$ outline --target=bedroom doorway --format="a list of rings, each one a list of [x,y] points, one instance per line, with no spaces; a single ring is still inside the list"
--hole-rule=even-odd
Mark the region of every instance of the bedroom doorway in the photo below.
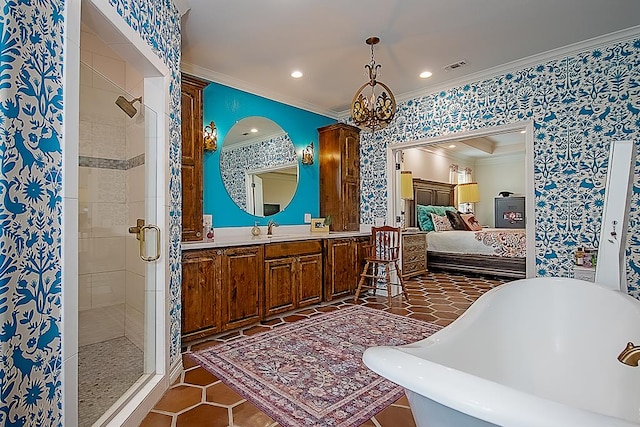
[[[480,201],[475,204],[475,212],[481,224],[493,228],[497,222],[494,210],[494,197],[500,197],[499,193],[508,192],[523,196],[525,201],[526,257],[526,277],[535,277],[535,220],[533,170],[533,121],[525,121],[507,125],[419,140],[400,143],[387,148],[388,181],[387,222],[392,223],[402,216],[404,202],[400,197],[400,170],[411,170],[414,177],[445,183],[453,183],[453,175],[466,168],[480,188]]]

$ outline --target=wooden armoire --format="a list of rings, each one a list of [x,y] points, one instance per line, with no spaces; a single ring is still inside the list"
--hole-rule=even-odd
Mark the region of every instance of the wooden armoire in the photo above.
[[[209,82],[182,73],[181,96],[181,108],[182,156],[181,170],[182,182],[182,241],[202,241],[203,223],[202,219],[203,211],[203,107],[202,90],[207,86]]]
[[[338,123],[323,127],[318,129],[319,135],[320,200],[320,216],[325,218],[330,214],[332,219],[330,231],[359,231],[360,225],[360,169],[359,128],[346,124]]]

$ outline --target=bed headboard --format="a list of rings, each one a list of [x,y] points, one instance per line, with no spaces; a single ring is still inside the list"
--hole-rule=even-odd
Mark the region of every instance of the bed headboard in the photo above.
[[[413,178],[413,190],[414,196],[413,200],[407,200],[405,216],[407,225],[411,227],[417,227],[417,205],[453,206],[455,206],[454,201],[454,194],[455,184],[445,183]]]

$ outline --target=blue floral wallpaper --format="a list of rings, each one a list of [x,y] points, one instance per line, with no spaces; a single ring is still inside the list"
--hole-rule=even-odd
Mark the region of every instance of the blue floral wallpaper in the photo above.
[[[62,87],[65,43],[65,0],[1,0],[3,13],[0,18],[0,171],[0,426],[60,426],[62,417],[61,298],[62,178],[62,125],[65,113]],[[156,1],[111,1],[112,5],[168,65],[172,72],[171,95],[171,230],[171,362],[179,359],[180,226],[180,43],[179,16],[170,0]]]
[[[62,199],[61,150],[63,110],[62,83],[64,1],[37,2],[4,0],[0,28],[0,130],[2,137],[0,144],[1,165],[0,186],[0,360],[0,424],[7,426],[39,425],[50,426],[60,424],[61,390],[61,225]]]
[[[385,167],[386,145],[528,120],[534,120],[534,153],[536,264],[537,276],[570,276],[573,253],[577,246],[597,246],[604,198],[609,146],[612,140],[632,140],[640,144],[640,39],[633,39],[587,51],[488,79],[402,102],[393,123],[372,138],[370,134],[361,134],[361,214],[363,224],[374,224],[374,218],[386,216],[386,184]],[[639,216],[640,168],[636,165],[627,242],[628,276],[631,295],[640,298],[640,220]]]
[[[293,143],[287,134],[264,140],[248,146],[243,146],[236,148],[224,150],[220,157],[220,171],[224,185],[231,198],[241,209],[246,210],[246,172],[263,168],[290,165],[297,166],[297,155]]]

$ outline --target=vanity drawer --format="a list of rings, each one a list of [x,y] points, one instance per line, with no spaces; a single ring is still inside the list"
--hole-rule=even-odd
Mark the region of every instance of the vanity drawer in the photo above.
[[[274,243],[269,243],[265,244],[265,249],[264,253],[265,259],[270,259],[288,257],[311,254],[322,253],[322,242],[319,240],[307,240],[305,241]]]

